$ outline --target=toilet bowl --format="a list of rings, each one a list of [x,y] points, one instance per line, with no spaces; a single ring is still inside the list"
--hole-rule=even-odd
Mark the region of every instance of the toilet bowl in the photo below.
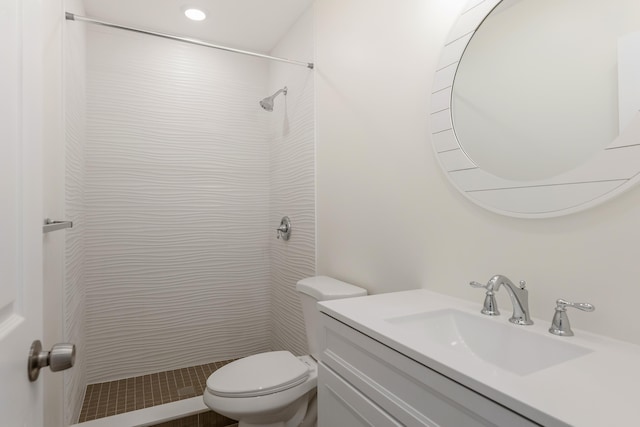
[[[226,365],[216,371],[208,378],[203,397],[205,404],[215,412],[239,421],[239,427],[315,427],[317,418],[316,387],[317,383],[318,327],[319,313],[316,309],[316,301],[361,296],[366,295],[366,290],[325,276],[319,276],[304,279],[298,282],[296,288],[300,294],[309,346],[311,355],[297,357],[287,351],[272,351],[242,358]]]
[[[309,403],[314,399],[317,382],[317,363],[309,356],[296,357],[288,351],[263,353],[244,358],[226,365],[215,372],[209,377],[204,397],[205,404],[224,416],[241,421],[243,426],[258,426],[280,427],[299,426],[305,417],[310,418],[315,416],[308,413]]]

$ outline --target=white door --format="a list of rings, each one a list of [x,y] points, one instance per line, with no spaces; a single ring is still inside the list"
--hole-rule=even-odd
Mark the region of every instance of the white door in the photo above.
[[[40,8],[38,0],[0,0],[0,383],[0,425],[10,427],[38,427],[42,425],[42,381],[30,382],[27,375],[27,356],[33,340],[42,338],[42,157],[42,61],[42,36],[40,28]]]

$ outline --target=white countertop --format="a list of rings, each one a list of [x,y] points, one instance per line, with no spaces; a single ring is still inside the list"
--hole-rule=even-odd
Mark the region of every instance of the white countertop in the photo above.
[[[640,426],[640,346],[593,334],[574,328],[575,337],[557,337],[548,332],[553,310],[549,314],[549,319],[534,319],[535,325],[519,326],[508,323],[512,307],[501,307],[502,315],[491,317],[480,314],[482,299],[475,303],[420,289],[318,303],[321,311],[430,368],[544,426],[604,427],[609,426]],[[451,308],[518,328],[553,339],[564,341],[593,350],[589,354],[525,375],[514,374],[481,360],[464,357],[447,347],[417,338],[415,333],[405,332],[384,319]]]

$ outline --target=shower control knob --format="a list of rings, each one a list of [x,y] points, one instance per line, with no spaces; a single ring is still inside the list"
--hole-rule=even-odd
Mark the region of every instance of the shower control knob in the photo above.
[[[29,354],[28,363],[28,375],[30,381],[34,381],[38,378],[40,369],[48,366],[54,372],[65,370],[71,368],[75,362],[75,344],[63,343],[55,344],[50,351],[42,351],[42,345],[40,341],[36,339],[32,344]]]
[[[291,233],[291,223],[290,219],[286,216],[281,219],[281,221],[280,226],[276,229],[277,233],[277,237],[278,239],[282,238],[284,241],[289,240]]]

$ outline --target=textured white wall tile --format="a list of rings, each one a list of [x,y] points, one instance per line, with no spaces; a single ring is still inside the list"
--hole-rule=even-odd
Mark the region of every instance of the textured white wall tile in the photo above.
[[[271,347],[276,350],[288,350],[296,354],[308,354],[304,324],[299,296],[295,289],[296,281],[315,274],[315,171],[314,70],[272,62],[270,66],[270,93],[285,85],[289,88],[287,97],[278,97],[270,121],[272,142],[271,169],[271,224],[276,228],[284,215],[289,216],[292,222],[292,233],[290,241],[276,240],[274,232],[271,245]],[[272,53],[279,56],[297,58],[306,61],[313,61],[313,9],[309,9],[298,21],[281,41]]]
[[[85,35],[84,26],[65,26],[65,124],[66,136],[65,159],[65,219],[73,221],[74,227],[65,231],[65,274],[64,297],[64,320],[65,340],[76,344],[76,360],[73,369],[64,372],[64,417],[67,425],[75,423],[78,419],[83,401],[86,384],[86,357],[85,310],[86,299],[84,270],[85,258],[85,235],[86,231],[85,218],[84,185],[86,179],[84,146],[86,138],[86,105],[85,88],[86,74]]]
[[[89,383],[247,355],[270,349],[269,298],[269,243],[274,234],[269,218],[270,178],[268,117],[257,104],[265,95],[268,67],[263,61],[164,40],[101,29],[90,29],[88,36],[88,120],[86,196],[87,365]]]

